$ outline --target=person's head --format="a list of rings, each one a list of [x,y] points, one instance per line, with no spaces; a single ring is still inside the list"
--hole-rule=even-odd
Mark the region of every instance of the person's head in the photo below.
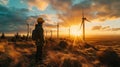
[[[44,23],[44,22],[43,18],[39,17],[37,20],[38,24],[40,24]]]

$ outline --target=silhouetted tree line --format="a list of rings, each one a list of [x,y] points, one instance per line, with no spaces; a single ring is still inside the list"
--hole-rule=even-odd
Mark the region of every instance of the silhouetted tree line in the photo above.
[[[2,39],[5,39],[6,38],[4,33],[3,32],[0,38]]]
[[[31,40],[31,38],[24,35],[22,36],[17,32],[13,37],[9,39],[6,35],[5,37],[5,33],[2,33],[0,37],[0,40],[7,40],[15,42],[16,41],[24,41]]]
[[[22,36],[17,32],[12,39],[12,41],[26,41],[31,39],[31,38],[24,35]]]

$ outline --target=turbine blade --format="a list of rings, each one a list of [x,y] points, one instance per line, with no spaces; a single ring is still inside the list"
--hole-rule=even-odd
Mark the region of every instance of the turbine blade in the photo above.
[[[80,30],[82,28],[83,22],[82,22],[80,26]]]
[[[86,17],[85,19],[86,21],[90,22],[92,21],[89,21]]]
[[[84,8],[82,6],[82,16],[84,19]]]

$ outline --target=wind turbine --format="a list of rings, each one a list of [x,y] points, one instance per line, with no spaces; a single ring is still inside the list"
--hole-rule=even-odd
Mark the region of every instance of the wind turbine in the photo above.
[[[83,40],[84,42],[85,40],[85,21],[91,22],[84,16],[84,12],[82,8],[82,22],[80,28],[83,27],[83,38],[82,36]]]
[[[57,23],[57,39],[59,39],[59,23]]]
[[[53,31],[52,30],[50,31],[51,35],[50,38],[52,38],[52,35]]]
[[[69,39],[70,37],[71,33],[70,35],[71,30],[69,26]]]
[[[28,22],[27,25],[27,39],[29,38],[30,28],[29,30],[30,27]]]

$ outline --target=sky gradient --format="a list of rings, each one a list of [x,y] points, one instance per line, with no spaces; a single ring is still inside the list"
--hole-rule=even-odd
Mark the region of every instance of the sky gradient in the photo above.
[[[65,32],[68,31],[69,27],[73,29],[70,30],[75,30],[77,28],[79,31],[82,15],[82,10],[83,8],[85,17],[91,21],[90,23],[86,21],[86,34],[96,35],[94,34],[103,35],[119,35],[120,33],[120,0],[0,0],[0,33],[4,32],[8,34],[13,34],[17,32],[24,33],[26,33],[27,27],[27,25],[25,24],[29,23],[30,25],[30,29],[33,30],[36,23],[36,19],[39,17],[40,17],[44,18],[45,22],[44,25],[44,29],[45,31],[49,31],[51,30],[56,31],[56,24],[59,23],[60,25],[60,31],[67,34],[69,32]],[[72,32],[74,31],[70,31]]]

